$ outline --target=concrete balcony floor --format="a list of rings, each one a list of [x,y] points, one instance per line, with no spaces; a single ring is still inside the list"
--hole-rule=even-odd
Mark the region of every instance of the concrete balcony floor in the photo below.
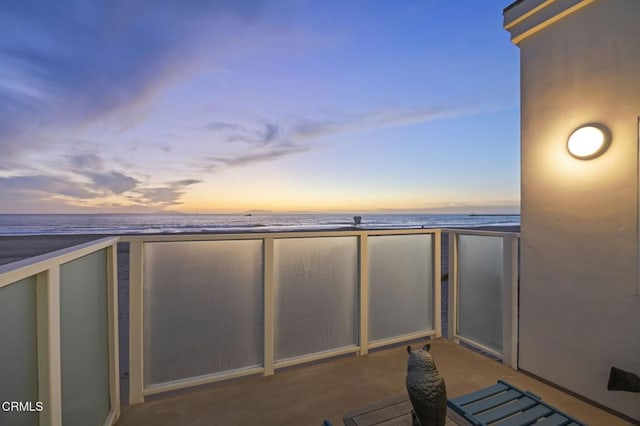
[[[147,398],[147,403],[123,407],[118,426],[261,425],[302,425],[321,426],[323,419],[330,419],[335,426],[342,425],[342,415],[359,406],[389,397],[406,394],[405,381],[407,354],[404,345],[376,351],[362,357],[348,357],[277,371],[275,375],[267,378],[257,376],[204,386],[189,390]],[[430,341],[431,350],[439,370],[446,380],[448,397],[455,397],[493,384],[501,378],[524,390],[528,390],[542,397],[545,401],[591,425],[615,426],[630,424],[623,420],[499,363],[444,339]],[[420,347],[424,342],[412,342],[413,347]]]

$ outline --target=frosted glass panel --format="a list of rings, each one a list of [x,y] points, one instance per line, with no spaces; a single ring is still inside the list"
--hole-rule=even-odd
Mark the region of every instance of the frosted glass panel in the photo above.
[[[276,359],[280,360],[348,346],[356,345],[358,338],[358,280],[357,241],[356,237],[322,237],[298,239],[279,239],[274,241],[276,332]]]
[[[406,236],[376,236],[368,238],[369,316],[369,340],[373,341],[433,329],[433,255],[431,235],[408,235]]]
[[[262,241],[249,240],[245,241],[205,241],[146,243],[144,262],[144,367],[145,385],[156,384],[247,367],[262,365],[263,355],[263,276]]]
[[[108,348],[108,320],[107,253],[104,249],[62,265],[60,269],[60,302],[62,390],[62,421],[65,426],[82,426],[103,424],[110,410]]]
[[[34,403],[38,401],[37,380],[37,343],[36,320],[36,277],[31,277],[0,288],[0,403],[7,401],[30,401]],[[33,426],[38,425],[38,413],[14,413],[0,411],[0,425]]]
[[[458,307],[458,334],[500,352],[502,351],[502,293],[503,271],[503,241],[501,237],[469,236],[460,235],[458,242],[458,262],[459,284]]]

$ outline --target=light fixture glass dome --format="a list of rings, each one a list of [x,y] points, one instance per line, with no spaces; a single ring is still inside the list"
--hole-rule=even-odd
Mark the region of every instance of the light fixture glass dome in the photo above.
[[[608,148],[610,141],[609,133],[607,128],[601,125],[589,124],[580,127],[571,134],[568,140],[568,149],[571,155],[579,159],[591,159],[600,155]]]

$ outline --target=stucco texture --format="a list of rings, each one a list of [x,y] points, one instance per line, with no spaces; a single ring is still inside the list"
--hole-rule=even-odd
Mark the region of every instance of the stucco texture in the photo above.
[[[609,368],[613,365],[640,375],[640,297],[638,291],[638,119],[640,113],[640,4],[637,0],[598,0],[521,41],[522,133],[522,225],[520,311],[520,364],[521,368],[640,421],[640,402],[638,394],[606,391]],[[578,126],[593,122],[602,123],[612,131],[612,144],[602,156],[586,161],[572,158],[566,148],[567,138]]]

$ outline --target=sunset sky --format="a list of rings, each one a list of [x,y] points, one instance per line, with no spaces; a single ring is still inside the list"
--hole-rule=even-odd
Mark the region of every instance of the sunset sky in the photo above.
[[[147,212],[170,211],[207,213],[255,210],[290,211],[389,211],[518,213],[519,209],[519,86],[518,51],[502,28],[502,10],[510,0],[273,0],[194,1],[146,0],[89,1],[85,0],[36,1],[22,0],[3,4],[0,16],[0,213]]]

